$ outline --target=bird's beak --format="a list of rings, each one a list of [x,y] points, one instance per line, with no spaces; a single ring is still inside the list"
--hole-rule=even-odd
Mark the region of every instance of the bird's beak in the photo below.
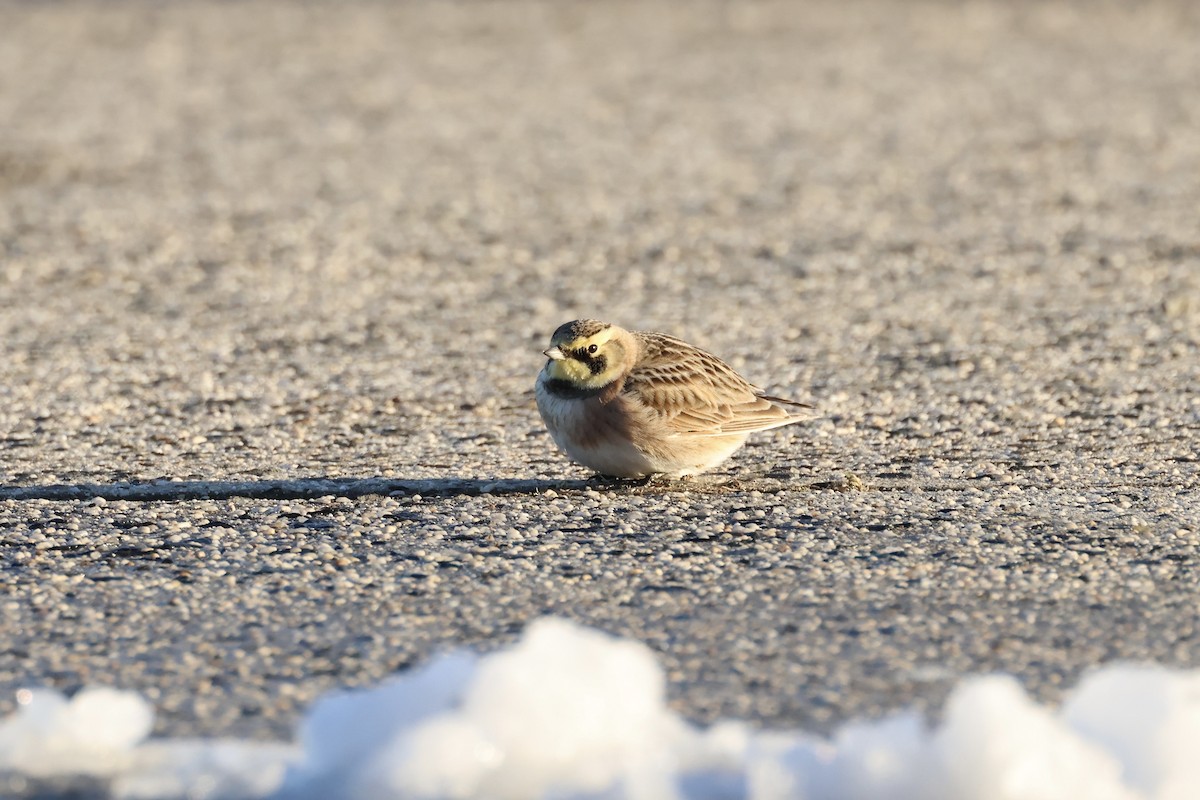
[[[543,351],[544,355],[554,361],[566,359],[566,355],[556,346]]]

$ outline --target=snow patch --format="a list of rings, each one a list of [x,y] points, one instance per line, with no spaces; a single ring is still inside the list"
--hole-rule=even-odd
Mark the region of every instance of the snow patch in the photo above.
[[[49,690],[22,691],[18,712],[0,723],[0,771],[37,778],[88,776],[106,780],[113,797],[134,800],[157,798],[276,798],[280,800],[424,798],[565,798],[661,800],[1173,800],[1200,798],[1200,670],[1181,671],[1152,666],[1114,665],[1094,670],[1056,710],[1036,703],[1007,675],[965,679],[952,693],[936,728],[913,711],[844,725],[828,739],[799,731],[764,731],[747,722],[728,721],[706,728],[690,724],[667,707],[664,671],[646,646],[553,618],[531,623],[516,645],[482,657],[462,650],[439,656],[372,689],[331,693],[318,701],[302,721],[297,744],[212,740],[148,739],[154,710],[136,693],[89,687],[70,699]]]

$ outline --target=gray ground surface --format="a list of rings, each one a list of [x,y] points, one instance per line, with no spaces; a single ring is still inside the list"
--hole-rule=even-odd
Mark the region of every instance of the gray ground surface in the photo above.
[[[556,614],[647,642],[668,666],[673,704],[697,721],[732,716],[816,730],[911,703],[933,708],[959,675],[1004,669],[1050,700],[1090,665],[1121,658],[1198,667],[1200,504],[1200,15],[1187,4],[841,3],[795,4],[106,4],[0,4],[0,714],[21,685],[136,687],[158,704],[160,733],[287,737],[307,702],[332,687],[369,684],[448,645],[500,646],[537,615]],[[761,386],[818,405],[812,423],[760,436],[715,476],[675,486],[596,486],[552,449],[531,399],[549,332],[577,315],[677,333],[725,357]]]

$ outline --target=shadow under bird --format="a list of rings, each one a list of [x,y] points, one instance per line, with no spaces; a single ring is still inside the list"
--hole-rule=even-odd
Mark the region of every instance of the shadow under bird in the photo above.
[[[704,472],[722,463],[744,444],[749,434],[806,420],[806,404],[766,395],[715,356],[668,334],[629,330],[597,320],[578,320],[562,324],[552,335],[546,363],[536,382],[537,407],[555,443],[573,460],[605,476],[639,478],[657,474],[680,477]]]

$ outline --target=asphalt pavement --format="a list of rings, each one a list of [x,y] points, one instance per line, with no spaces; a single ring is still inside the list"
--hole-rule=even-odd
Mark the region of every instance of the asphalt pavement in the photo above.
[[[1188,2],[442,3],[120,2],[0,3],[0,714],[12,711],[16,687],[109,685],[140,690],[157,705],[159,734],[289,738],[305,706],[330,688],[368,685],[452,646],[496,648],[548,613],[647,642],[667,666],[673,707],[701,723],[725,717],[814,731],[910,705],[932,710],[963,674],[1009,671],[1040,699],[1055,699],[1089,667],[1121,659],[1200,667],[1200,13]],[[675,484],[599,483],[554,450],[531,395],[551,331],[578,316],[677,334],[723,357],[759,386],[816,406],[811,422],[760,435],[715,474]]]

